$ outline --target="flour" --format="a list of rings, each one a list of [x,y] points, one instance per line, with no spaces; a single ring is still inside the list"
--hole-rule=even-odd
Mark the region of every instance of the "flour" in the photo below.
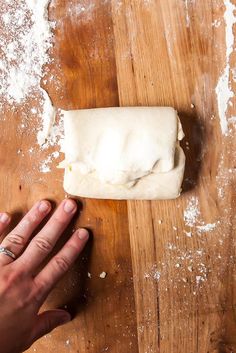
[[[37,136],[37,140],[39,145],[42,146],[47,142],[47,138],[49,138],[49,145],[52,140],[52,138],[51,133],[55,119],[56,111],[52,104],[51,100],[47,92],[41,88],[40,87],[41,94],[42,92],[43,102],[43,106],[41,118],[42,120],[42,129],[38,132]]]
[[[196,282],[198,286],[202,280],[203,282],[205,280],[203,276],[196,276]]]
[[[74,16],[72,17],[79,18],[79,23],[82,24],[88,23],[94,21],[96,10],[98,6],[94,1],[91,1],[87,3],[88,4],[82,3],[82,4],[78,2],[70,3],[67,10],[68,14],[72,15]],[[107,1],[108,0],[103,0],[104,5]],[[101,0],[100,1],[100,6],[101,4]]]
[[[227,193],[228,195],[227,190],[234,181],[233,180],[235,177],[235,173],[236,171],[234,167],[235,163],[236,156],[236,152],[233,150],[234,151],[230,151],[230,161],[232,164],[232,168],[227,168],[229,167],[227,162],[229,161],[225,160],[223,152],[220,156],[220,160],[218,166],[216,178],[216,182],[218,195],[219,199],[226,201]],[[234,123],[234,116],[227,121],[230,123]],[[222,213],[226,214],[228,208],[224,208],[223,210],[222,208]]]
[[[219,220],[213,223],[209,223],[207,224],[202,220],[200,210],[198,197],[191,197],[188,201],[186,209],[185,208],[183,216],[185,223],[185,225],[196,230],[197,234],[207,233],[213,231],[220,224]],[[189,232],[184,230],[185,235],[190,238],[192,237],[192,232]]]
[[[190,238],[192,237],[192,232],[190,232],[184,231],[185,235]]]
[[[64,140],[64,128],[63,119],[61,115],[59,114],[56,119],[51,120],[46,117],[50,117],[50,115],[45,113],[45,118],[43,126],[43,130],[38,132],[38,142],[40,145],[41,149],[46,149],[51,146],[60,146],[60,151],[64,152],[64,146],[63,148]],[[53,110],[51,110],[52,115],[53,114]],[[54,109],[53,106],[52,109]]]
[[[233,52],[234,48],[234,41],[233,26],[236,22],[236,17],[233,12],[236,10],[236,6],[229,0],[224,0],[225,8],[224,18],[225,22],[226,54],[226,64],[222,74],[220,77],[215,90],[217,98],[218,110],[220,120],[221,130],[224,135],[228,135],[228,129],[227,112],[230,99],[234,97],[234,94],[231,86],[230,77],[230,57]]]
[[[59,153],[60,152],[56,151],[52,153],[48,155],[48,156],[45,160],[41,162],[39,169],[40,172],[45,173],[49,173],[51,170],[50,165],[55,158],[56,160],[59,156]]]
[[[72,7],[71,5],[68,10],[70,14],[71,13],[73,12],[73,15],[80,16],[78,15],[82,15],[83,17],[83,21],[93,20],[92,19],[92,13],[95,9],[96,8],[96,4],[93,2],[91,2],[87,5],[83,5],[79,3],[74,3],[76,4]]]
[[[1,88],[0,93],[2,98],[13,104],[25,102],[27,98],[35,95],[35,91],[40,87],[40,82],[43,75],[43,66],[51,61],[47,52],[52,45],[52,37],[51,28],[54,26],[47,20],[48,16],[47,11],[49,0],[42,0],[37,4],[33,1],[27,0],[27,3],[22,0],[18,1],[13,1],[2,6],[5,13],[1,16],[3,30],[2,31],[3,34],[0,40],[1,48],[3,52],[0,63],[0,68]]]
[[[156,270],[153,274],[153,279],[157,281],[159,281],[161,276],[161,275],[160,271],[158,271]]]
[[[203,287],[206,282],[211,271],[211,268],[206,260],[208,255],[208,251],[202,248],[194,249],[190,249],[183,247],[179,244],[179,246],[168,246],[165,255],[165,259],[160,260],[152,265],[147,265],[146,271],[144,271],[143,276],[144,280],[154,283],[161,282],[161,290],[169,291],[171,286],[171,290],[179,290],[183,293],[185,287],[189,294],[189,290],[195,296]],[[221,257],[221,253],[215,254],[216,263],[219,265]],[[217,278],[217,286],[218,284],[218,276]]]
[[[191,197],[188,203],[187,207],[184,212],[184,220],[186,225],[190,227],[192,227],[196,224],[197,220],[200,215],[199,204],[198,198],[194,197]]]
[[[229,117],[228,122],[229,124],[233,124],[236,123],[236,116],[234,116],[230,118]]]
[[[218,28],[219,27],[220,27],[222,22],[220,21],[222,20],[217,19],[216,20],[215,19],[213,23],[212,21],[212,27]]]
[[[208,232],[212,231],[216,228],[217,224],[218,223],[208,223],[210,224],[200,225],[202,226],[197,226],[198,233],[199,232]]]
[[[55,124],[55,119],[56,111],[47,92],[40,86],[41,82],[47,83],[44,77],[47,70],[45,65],[49,64],[52,60],[49,55],[49,51],[53,44],[53,37],[52,30],[56,24],[48,20],[48,7],[51,0],[42,0],[38,1],[34,0],[14,0],[0,4],[1,13],[0,22],[2,35],[0,39],[1,52],[0,63],[0,96],[2,101],[12,105],[12,110],[24,107],[28,110],[26,119],[36,121],[39,117],[39,126],[36,138],[41,150],[57,144],[63,133],[62,125],[60,121]],[[56,155],[51,155],[40,165],[39,170],[45,173],[50,171],[49,165]],[[37,105],[28,109],[29,101],[33,101]],[[1,108],[5,105],[1,105]]]
[[[236,81],[236,68],[235,67],[231,69],[232,77],[232,79],[235,83]]]
[[[148,279],[153,280],[159,282],[159,281],[161,277],[161,273],[159,267],[155,264],[149,269],[148,270],[148,271],[144,273],[144,279]]]
[[[103,271],[99,276],[101,279],[105,279],[107,275],[107,273]]]
[[[4,13],[2,17],[3,27],[2,31],[3,35],[0,40],[3,55],[0,64],[0,69],[1,87],[0,94],[11,103],[22,103],[30,96],[35,94],[35,90],[38,90],[43,73],[43,66],[50,62],[48,51],[52,44],[52,35],[51,30],[52,26],[48,21],[48,17],[47,8],[50,0],[42,0],[37,4],[33,1],[27,0],[27,2],[20,0],[5,4],[3,7]]]

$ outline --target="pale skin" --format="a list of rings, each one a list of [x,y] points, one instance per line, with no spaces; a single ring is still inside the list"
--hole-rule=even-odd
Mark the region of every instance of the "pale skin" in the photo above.
[[[3,353],[18,353],[22,352],[31,346],[33,342],[57,327],[70,321],[71,317],[69,313],[64,310],[50,310],[39,314],[39,310],[50,292],[55,285],[75,261],[83,249],[89,237],[87,230],[83,229],[79,229],[74,232],[71,237],[61,250],[56,254],[36,276],[37,270],[44,260],[50,253],[75,214],[77,209],[76,202],[70,199],[65,199],[58,207],[46,224],[34,238],[30,239],[33,232],[51,211],[51,205],[47,200],[38,201],[15,228],[5,237],[0,245],[8,249],[16,255],[17,259],[15,260],[4,254],[0,254],[0,351]],[[9,215],[5,213],[0,213],[0,235],[2,235],[9,224],[11,219]]]

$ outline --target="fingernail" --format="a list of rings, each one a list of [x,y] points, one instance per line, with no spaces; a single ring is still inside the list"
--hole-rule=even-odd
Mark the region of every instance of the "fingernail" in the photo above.
[[[60,318],[60,324],[62,325],[67,323],[71,321],[71,317],[68,313],[68,315],[65,315]]]
[[[43,201],[41,201],[38,208],[40,212],[44,213],[49,210],[49,204],[47,202]]]
[[[89,238],[89,234],[87,230],[85,229],[79,229],[78,231],[78,235],[81,240],[85,240]]]
[[[75,203],[71,200],[67,200],[64,205],[64,211],[67,213],[71,213],[75,210],[76,206],[75,208]]]
[[[0,215],[0,222],[6,224],[9,222],[10,218],[6,213],[4,213]]]

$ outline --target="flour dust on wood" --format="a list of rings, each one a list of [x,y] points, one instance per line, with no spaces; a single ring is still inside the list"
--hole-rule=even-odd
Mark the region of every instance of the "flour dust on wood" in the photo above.
[[[1,52],[0,53],[0,78],[1,116],[4,120],[4,104],[11,105],[13,111],[17,110],[21,111],[21,107],[27,107],[27,119],[32,121],[40,118],[40,126],[36,132],[36,138],[40,148],[45,148],[58,142],[58,135],[61,136],[62,132],[62,127],[54,124],[56,111],[47,92],[41,88],[41,82],[47,72],[47,65],[53,61],[49,55],[49,51],[53,44],[53,35],[52,31],[56,24],[48,20],[48,8],[50,0],[17,0],[10,1],[8,0],[0,4],[1,15],[0,16],[0,26],[2,35],[0,39]],[[34,105],[30,107],[30,100]]]

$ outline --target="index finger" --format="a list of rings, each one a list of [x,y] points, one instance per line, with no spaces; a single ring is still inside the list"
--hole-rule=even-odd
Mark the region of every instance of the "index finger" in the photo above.
[[[6,247],[10,251],[18,258],[25,248],[33,232],[46,216],[51,209],[50,203],[46,200],[41,200],[36,203],[31,209],[22,219],[10,233],[6,236],[0,246]],[[10,257],[2,256],[0,260],[1,265],[6,265],[14,261]]]
[[[59,206],[54,213],[50,219],[38,234],[33,238],[28,246],[24,252],[15,262],[15,264],[20,264],[27,268],[31,272],[35,272],[35,271],[53,249],[57,241],[68,225],[69,224],[77,209],[77,205],[75,201],[71,199],[65,199]]]
[[[9,214],[5,212],[6,213],[0,213],[0,238],[3,234],[3,233],[6,229],[10,222],[11,218]]]

